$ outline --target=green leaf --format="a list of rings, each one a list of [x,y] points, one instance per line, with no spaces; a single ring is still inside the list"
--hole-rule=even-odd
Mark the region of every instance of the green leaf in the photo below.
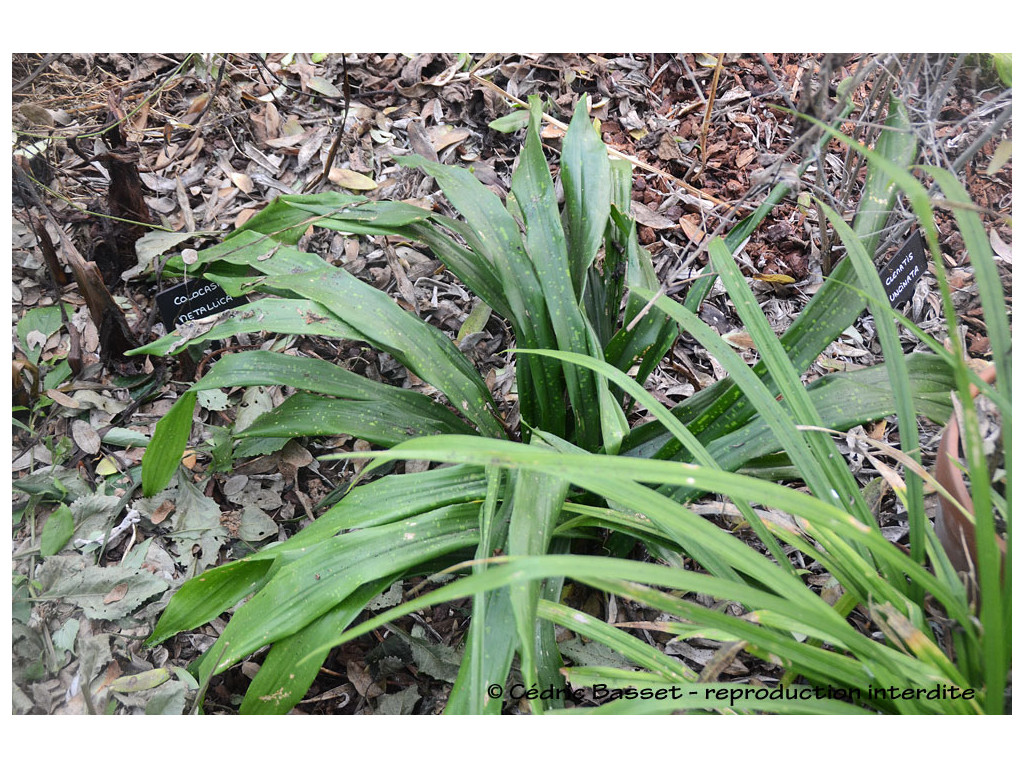
[[[971,201],[969,195],[952,173],[942,168],[930,166],[923,168],[934,177],[946,198],[955,204],[952,209],[976,274],[976,282],[983,309],[988,335],[992,349],[992,360],[997,368],[997,381],[999,388],[1007,392],[1011,391],[1012,376],[1011,355],[1012,345],[1010,328],[1003,285],[983,223],[977,213],[971,209]],[[1006,411],[1003,418],[1009,418],[1011,414]]]
[[[502,316],[511,320],[515,318],[509,304],[498,272],[484,256],[457,243],[444,229],[459,233],[469,230],[464,223],[438,214],[428,222],[412,224],[404,230],[406,235],[427,245],[452,273],[456,275],[471,291]]]
[[[658,565],[609,558],[574,556],[514,558],[508,565],[499,565],[446,586],[390,610],[342,634],[331,642],[337,645],[407,613],[476,592],[559,574],[615,593],[702,626],[730,633],[757,647],[760,653],[773,654],[792,660],[798,669],[815,674],[815,679],[866,690],[867,686],[890,685],[913,687],[922,680],[936,681],[947,679],[929,665],[866,638],[844,622],[832,608],[816,597],[795,604],[788,601],[807,589],[787,591],[785,599],[724,579]],[[750,621],[715,611],[654,588],[656,586],[730,599],[759,608]],[[842,644],[849,641],[860,656],[857,660],[795,640],[789,627],[798,627]],[[784,631],[757,623],[770,615],[792,616],[796,623],[787,624]],[[963,711],[976,711],[973,702],[963,702]]]
[[[896,327],[891,318],[895,314],[886,304],[886,291],[867,251],[863,247],[856,234],[831,207],[819,202],[820,206],[845,245],[848,256],[853,262],[860,282],[875,301],[875,307],[882,307],[884,311],[875,310],[875,325],[884,354],[900,430],[900,446],[902,451],[914,459],[920,461],[919,440],[915,411],[910,387],[906,384],[911,381]],[[925,555],[925,528],[928,524],[924,511],[920,477],[908,472],[906,477],[908,514],[910,522],[911,557],[923,564]]]
[[[392,445],[414,434],[434,434],[440,432],[471,433],[472,429],[448,409],[422,394],[373,381],[322,360],[262,351],[248,351],[221,358],[204,378],[192,386],[194,390],[261,385],[276,385],[308,390],[345,399],[341,400],[296,395],[238,434],[248,436],[286,436],[350,434],[381,445]]]
[[[453,406],[467,416],[487,436],[504,436],[504,429],[496,417],[496,412],[487,387],[469,361],[443,332],[427,324],[399,307],[384,293],[362,282],[343,269],[329,268],[318,272],[275,276],[267,278],[266,287],[286,290],[321,303],[335,315],[354,328],[370,343],[394,356],[415,374],[444,392]]]
[[[515,477],[515,489],[508,538],[508,546],[510,555],[541,555],[547,553],[552,533],[568,489],[568,483],[558,478],[519,471]],[[519,650],[524,683],[527,688],[541,688],[558,683],[553,679],[539,677],[537,658],[541,634],[546,630],[537,624],[537,604],[540,597],[540,585],[535,582],[513,585],[509,592],[519,638]],[[544,711],[539,700],[530,700],[535,714]],[[560,664],[554,664],[556,674]]]
[[[102,443],[126,448],[142,446],[146,446],[150,441],[150,437],[131,429],[116,427],[111,427],[103,434]]]
[[[178,590],[160,616],[152,633],[146,640],[147,647],[156,645],[177,633],[198,627],[228,610],[254,592],[261,584],[264,576],[272,565],[270,561],[245,558],[207,571],[200,577],[188,580]]]
[[[579,98],[563,142],[561,165],[570,248],[569,261],[575,295],[581,297],[588,268],[593,263],[604,234],[611,204],[611,173],[607,149],[587,115],[586,98]],[[527,136],[527,152],[531,140]]]
[[[528,110],[516,110],[506,115],[495,119],[487,124],[493,130],[503,133],[512,133],[526,127],[529,122],[530,114]]]
[[[424,408],[420,410],[380,400],[340,400],[299,392],[272,410],[258,417],[251,425],[236,433],[236,437],[298,437],[320,435],[351,435],[382,446],[395,445],[410,437],[447,433],[472,434],[473,429],[444,408]]]
[[[566,352],[538,351],[532,353],[550,355],[591,369],[614,382],[648,410],[680,443],[689,449],[698,462],[712,468],[718,468],[719,464],[709,451],[652,395],[618,369],[604,362]],[[746,519],[770,552],[775,556],[778,561],[791,570],[788,559],[764,527],[760,520],[744,501],[740,500],[739,505]],[[713,572],[720,572],[729,568],[720,564],[713,566],[709,565]]]
[[[359,341],[368,341],[356,330],[336,317],[318,302],[299,299],[266,298],[252,302],[244,308],[228,310],[200,321],[186,323],[160,339],[126,353],[130,355],[150,354],[163,355],[175,353],[193,346],[231,337],[240,333],[264,333],[315,335]]]
[[[270,236],[278,242],[294,245],[313,222],[329,213],[316,213],[291,205],[293,201],[300,200],[307,204],[325,206],[331,213],[346,210],[361,205],[367,201],[366,197],[332,192],[310,196],[284,195],[277,197],[265,208],[225,238],[221,246],[229,251],[233,246],[227,245],[230,241],[243,236],[242,232],[255,232]],[[200,258],[205,259],[201,251]]]
[[[410,440],[401,446],[376,454],[375,463],[394,459],[417,458],[456,463],[474,463],[513,468],[523,468],[552,473],[647,516],[686,549],[691,541],[719,554],[735,570],[772,585],[779,579],[792,586],[792,576],[759,558],[750,558],[748,547],[707,520],[683,513],[681,506],[642,484],[663,483],[718,493],[725,491],[729,496],[783,509],[823,529],[840,532],[845,539],[863,544],[877,560],[904,570],[908,577],[919,580],[959,620],[969,625],[962,602],[941,582],[889,544],[879,531],[830,503],[774,483],[696,465],[628,457],[555,452],[512,442],[460,436],[442,436]],[[780,589],[792,599],[798,593],[780,584]],[[885,584],[875,583],[882,594]],[[865,574],[865,578],[877,578],[877,574]]]
[[[1002,83],[1007,87],[1011,87],[1012,83],[1012,53],[992,53],[994,65]]]
[[[553,182],[541,145],[539,134],[539,101],[534,98],[531,102],[531,123],[518,167],[512,178],[512,189],[525,219],[527,248],[538,277],[558,347],[564,350],[586,355],[590,350],[587,328],[574,291],[565,237],[557,207]],[[563,372],[576,424],[576,442],[586,449],[595,450],[600,443],[600,406],[594,379],[589,371],[580,371],[571,366],[564,366]],[[539,392],[540,396],[553,396],[554,392]],[[605,227],[602,219],[598,237]],[[588,214],[597,216],[597,212],[587,210]]]
[[[472,308],[463,322],[456,337],[456,342],[460,343],[468,336],[472,334],[482,332],[491,316],[491,308],[485,303],[480,300],[474,303]]]
[[[466,239],[468,246],[483,259],[497,275],[510,313],[506,317],[513,325],[518,344],[530,348],[557,348],[542,286],[524,247],[518,224],[493,193],[465,169],[433,163],[413,154],[398,159],[400,165],[420,169],[432,176],[467,223],[457,231]],[[560,434],[565,432],[566,415],[561,401],[553,395],[562,391],[561,369],[557,363],[546,361],[540,365],[528,364],[517,369],[521,413],[527,424]],[[497,309],[498,304],[481,293],[486,302]]]
[[[698,676],[685,664],[655,648],[648,643],[624,631],[567,606],[544,600],[538,605],[538,615],[598,643],[578,643],[570,650],[564,642],[561,647],[563,654],[571,658],[577,666],[595,661],[594,654],[609,650],[625,661],[640,664],[673,682],[694,682]]]
[[[478,502],[484,497],[487,487],[484,472],[475,466],[463,465],[405,475],[391,475],[353,489],[319,518],[290,539],[288,544],[297,541],[305,544],[310,536],[330,537],[342,529],[375,526],[397,521],[427,511],[461,503]]]
[[[869,257],[874,258],[876,247],[883,229],[895,202],[897,187],[894,177],[879,163],[869,163],[865,185],[853,228]],[[900,168],[905,168],[914,160],[917,150],[915,134],[911,128],[906,108],[898,98],[892,96],[889,100],[889,113],[876,145],[875,152]]]
[[[239,710],[241,714],[263,715],[286,714],[301,700],[320,671],[328,652],[306,658],[315,649],[347,628],[373,597],[386,588],[390,579],[380,579],[361,586],[334,608],[294,634],[274,644],[248,689]]]
[[[856,425],[878,420],[897,412],[887,366],[880,365],[855,371],[826,375],[808,385],[807,393],[824,426],[831,429],[845,431]],[[951,407],[948,391],[955,386],[951,370],[945,362],[929,355],[913,354],[906,358],[907,379],[913,399],[914,412],[937,423],[943,423],[948,418]],[[762,417],[757,416],[742,427],[708,444],[707,450],[719,460],[725,469],[734,470],[761,456],[783,450],[783,446]]]
[[[286,273],[298,270],[323,268],[325,262],[317,255],[301,251],[290,245],[284,244],[270,235],[255,230],[239,229],[229,238],[218,244],[198,252],[196,263],[187,267],[175,259],[168,260],[168,269],[175,271],[187,271],[191,275],[216,262],[250,266],[265,274]],[[304,212],[299,212],[307,219],[311,216]]]
[[[517,630],[509,589],[505,588],[490,593],[482,592],[472,595],[473,609],[461,664],[444,711],[449,714],[498,714],[501,710],[502,700],[486,694],[494,683],[503,685],[508,678],[516,645]],[[507,473],[489,466],[486,470],[486,492],[479,510],[479,535],[472,572],[481,573],[489,568],[489,559],[506,540],[507,523],[511,515],[509,499],[502,494],[502,486]]]
[[[74,519],[70,510],[63,502],[49,516],[44,526],[40,539],[40,554],[44,557],[55,555],[65,546],[72,536],[74,529]]]
[[[640,247],[637,237],[635,221],[621,214],[618,209],[613,208],[610,216],[617,232],[612,239],[614,251],[616,243],[621,242],[626,284],[631,289],[627,299],[622,328],[610,339],[605,350],[605,358],[622,371],[626,371],[639,361],[640,366],[635,379],[642,384],[648,375],[661,360],[678,335],[678,326],[660,310],[647,306],[647,300],[634,293],[633,289],[638,288],[654,291],[659,288],[659,282],[654,272],[649,253]],[[617,302],[614,311],[619,311]]]
[[[821,420],[799,378],[801,372],[794,367],[763,313],[728,249],[719,237],[708,245],[711,259],[745,327],[752,336],[773,380],[783,396],[783,400],[791,416],[786,416],[782,409],[759,380],[751,379],[750,384],[758,388],[762,401],[758,406],[758,413],[767,418],[772,411],[781,414],[776,434],[786,445],[786,449],[811,488],[820,498],[825,499],[842,492],[860,503],[856,508],[865,523],[872,519],[844,461],[827,436],[819,432],[807,432],[799,437],[795,436],[795,425],[820,426]],[[732,352],[733,366],[716,356],[735,378],[741,370],[745,377],[748,368],[739,356]],[[755,397],[750,391],[744,390],[748,397]]]
[[[152,438],[142,459],[142,488],[144,496],[152,496],[165,488],[172,478],[180,462],[190,434],[196,401],[196,393],[190,389],[180,396],[178,400],[156,425]]]
[[[19,321],[17,325],[17,333],[21,347],[29,361],[34,365],[38,364],[42,351],[42,346],[47,338],[62,326],[61,310],[59,306],[37,307],[26,312]]]
[[[476,513],[472,511],[453,514],[441,510],[377,528],[358,530],[320,543],[314,555],[298,559],[283,566],[262,589],[237,610],[217,642],[204,656],[200,669],[203,681],[224,670],[259,647],[288,637],[335,607],[364,584],[402,571],[432,558],[472,545],[476,537]]]

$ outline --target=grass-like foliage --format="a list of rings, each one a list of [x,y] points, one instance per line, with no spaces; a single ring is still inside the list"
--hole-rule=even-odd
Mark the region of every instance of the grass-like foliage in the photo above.
[[[267,351],[225,355],[159,422],[143,463],[143,490],[152,495],[171,482],[190,433],[198,390],[276,384],[296,390],[282,405],[231,436],[234,441],[347,433],[384,449],[369,466],[405,459],[430,460],[440,468],[387,477],[356,487],[297,536],[191,579],[172,598],[149,641],[154,644],[236,608],[222,635],[197,665],[201,682],[271,645],[240,709],[247,713],[286,713],[306,692],[331,648],[425,606],[471,596],[472,616],[448,713],[493,713],[503,705],[486,692],[517,674],[528,689],[598,686],[643,692],[596,708],[565,710],[563,698],[530,700],[534,712],[654,712],[699,709],[722,711],[948,713],[1002,712],[1009,664],[1010,480],[1005,486],[1006,560],[999,563],[990,487],[975,420],[967,419],[967,459],[977,515],[979,607],[935,538],[921,501],[927,484],[909,470],[900,493],[912,526],[908,552],[885,539],[863,492],[836,447],[834,432],[895,413],[907,466],[920,459],[916,418],[949,419],[951,389],[967,404],[969,382],[981,383],[963,362],[927,193],[907,168],[916,153],[901,106],[894,100],[885,136],[868,156],[866,200],[851,228],[832,210],[826,213],[849,253],[781,339],[771,330],[732,254],[772,206],[763,206],[710,248],[710,271],[683,306],[663,295],[629,213],[630,168],[611,160],[581,103],[576,110],[561,150],[562,208],[539,137],[540,107],[533,104],[524,147],[506,204],[464,169],[406,156],[399,162],[430,175],[462,218],[335,193],[280,197],[221,243],[201,252],[196,268],[231,292],[264,296],[203,326],[187,326],[136,352],[163,354],[245,331],[320,335],[363,342],[389,354],[442,395],[437,399],[359,377],[328,362]],[[425,244],[477,296],[510,324],[515,339],[519,421],[500,411],[479,374],[445,334],[396,305],[387,295],[295,246],[310,225],[354,234],[399,236]],[[953,352],[929,338],[934,354],[903,355],[895,321],[887,300],[870,257],[899,188],[910,199],[930,246],[943,295]],[[703,675],[620,628],[560,604],[567,580],[649,606],[672,618],[660,631],[726,642]],[[999,376],[997,388],[983,387],[1003,409],[1006,463],[1011,455],[1007,316],[988,243],[976,213],[960,204],[956,216],[976,270]],[[683,331],[719,361],[730,376],[669,411],[643,389],[644,380]],[[868,307],[886,358],[883,366],[800,382],[808,365]],[[752,368],[692,311],[715,279],[720,279],[762,357]],[[717,684],[713,673],[742,649],[783,669],[778,689]],[[366,603],[399,579],[445,572],[459,577],[354,626]],[[559,624],[626,659],[634,669],[564,665],[554,631]],[[753,547],[687,507],[709,492],[730,498],[758,539]],[[582,553],[601,528],[651,554],[647,561]],[[798,564],[815,561],[836,579],[829,598],[807,585]],[[939,169],[928,169],[951,202],[967,199],[955,179]],[[633,408],[644,408],[654,419],[633,430],[627,418]],[[714,610],[689,595],[711,596],[740,610]],[[846,701],[818,697],[822,686],[850,693]],[[902,696],[920,688],[945,694]],[[778,480],[799,477],[806,490]]]

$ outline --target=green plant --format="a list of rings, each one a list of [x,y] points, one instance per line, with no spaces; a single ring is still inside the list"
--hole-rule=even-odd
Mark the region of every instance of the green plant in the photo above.
[[[394,475],[357,487],[298,535],[187,582],[171,600],[148,643],[203,624],[245,600],[197,668],[202,683],[264,646],[272,646],[240,709],[252,713],[286,712],[303,696],[331,647],[414,610],[461,596],[474,599],[467,639],[447,712],[499,712],[502,700],[488,697],[489,686],[506,684],[515,655],[527,689],[561,691],[563,684],[643,689],[649,696],[606,703],[600,711],[658,712],[688,708],[793,712],[1000,712],[1008,657],[982,653],[1004,642],[1008,594],[983,567],[981,624],[921,512],[921,486],[909,472],[905,491],[913,530],[909,555],[887,542],[828,432],[897,413],[907,462],[914,460],[916,414],[941,422],[949,415],[948,389],[970,377],[959,358],[934,342],[935,355],[904,356],[868,255],[900,184],[919,206],[918,183],[903,170],[915,152],[905,133],[893,129],[870,156],[869,197],[851,229],[829,214],[850,253],[780,340],[769,328],[731,254],[785,192],[784,186],[710,250],[713,269],[682,306],[657,293],[657,279],[628,214],[630,168],[611,161],[580,105],[562,145],[561,176],[566,202],[560,212],[539,137],[536,102],[507,206],[464,170],[409,157],[400,162],[431,174],[463,220],[409,206],[335,194],[280,197],[222,243],[199,253],[199,267],[230,293],[266,292],[249,306],[179,330],[136,353],[167,353],[244,331],[323,335],[365,342],[387,352],[444,395],[452,410],[424,395],[363,379],[327,362],[267,352],[227,355],[185,393],[158,425],[143,462],[143,487],[148,496],[170,483],[189,435],[198,390],[274,384],[302,390],[231,438],[241,441],[344,433],[387,448],[373,463],[422,458],[448,466],[408,475]],[[310,225],[356,234],[395,235],[421,242],[513,328],[520,422],[499,411],[479,375],[444,334],[399,308],[386,295],[294,246]],[[752,687],[718,685],[623,630],[559,604],[566,578],[676,616],[665,631],[726,641],[722,658],[743,649],[783,666],[793,698],[759,698]],[[705,346],[731,375],[669,412],[641,387],[681,329]],[[877,318],[886,366],[824,377],[805,387],[799,373],[870,304]],[[752,369],[693,313],[715,278],[720,277],[763,358]],[[466,573],[456,581],[350,627],[369,600],[400,578],[442,573],[451,566]],[[564,669],[553,629],[556,623],[597,642],[644,671],[581,666]],[[814,698],[813,685],[866,694],[874,687],[981,689],[974,699],[874,699],[856,702]],[[687,509],[687,503],[704,493],[722,493],[732,499],[765,553]],[[665,564],[566,553],[601,529],[642,545]],[[788,555],[796,550],[835,577],[841,596],[832,605],[805,585]],[[684,598],[691,592],[740,605],[744,616],[712,610]],[[858,609],[886,634],[884,642],[863,635],[846,617]],[[987,242],[967,233],[977,215],[960,222],[978,265],[987,258]],[[655,421],[630,431],[626,415],[634,402],[643,406]],[[800,476],[811,495],[739,470],[770,477]],[[534,711],[561,711],[559,698],[530,701]],[[938,611],[953,629],[937,637],[929,611]],[[926,198],[919,215],[936,255]],[[1002,296],[989,292],[984,311],[1002,311]],[[783,509],[794,521],[781,525],[765,508]],[[906,117],[894,101],[890,128]]]

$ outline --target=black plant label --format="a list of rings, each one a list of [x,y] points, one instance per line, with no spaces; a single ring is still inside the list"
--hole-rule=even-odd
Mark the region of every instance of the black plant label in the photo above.
[[[893,310],[897,308],[913,296],[916,286],[920,282],[927,270],[927,261],[925,247],[920,232],[916,231],[899,250],[895,256],[881,269],[880,277]]]
[[[244,297],[229,297],[220,286],[207,280],[191,279],[156,294],[156,299],[165,328],[169,331],[187,322],[195,321],[224,310],[245,305],[249,301]]]

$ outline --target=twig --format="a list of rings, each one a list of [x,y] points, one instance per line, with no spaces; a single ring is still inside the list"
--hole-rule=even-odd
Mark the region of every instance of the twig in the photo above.
[[[36,68],[25,78],[13,86],[12,92],[17,92],[31,84],[52,62],[59,58],[60,54],[47,54]]]
[[[782,96],[788,107],[793,111],[797,111],[795,106],[790,98],[786,88],[775,73],[765,54],[761,53],[759,57],[769,77],[775,85],[778,93]]]
[[[630,322],[625,328],[625,332],[627,333],[631,332],[636,325],[650,310],[660,296],[664,295],[666,290],[664,285],[660,285],[658,290],[646,304]]]
[[[958,174],[980,149],[994,136],[998,134],[1009,120],[1012,113],[1012,104],[1008,104],[996,119],[990,123],[987,127],[952,163],[952,171]]]
[[[342,53],[342,69],[344,104],[341,122],[334,140],[329,150],[322,173],[313,181],[305,186],[303,193],[311,192],[317,190],[329,176],[338,150],[345,132],[350,103],[350,85],[347,68],[346,54]]]
[[[195,132],[197,133],[204,117],[210,109],[219,92],[222,82],[224,72],[229,60],[227,55],[221,54],[222,61],[218,71],[213,91],[210,97],[197,118],[192,123],[195,127]]]
[[[710,89],[706,101],[706,107],[700,135],[700,148],[701,162],[700,169],[697,175],[703,174],[706,164],[706,142],[710,125],[711,115],[715,101],[718,84],[724,61],[724,53],[720,53],[718,57],[712,78]]]

